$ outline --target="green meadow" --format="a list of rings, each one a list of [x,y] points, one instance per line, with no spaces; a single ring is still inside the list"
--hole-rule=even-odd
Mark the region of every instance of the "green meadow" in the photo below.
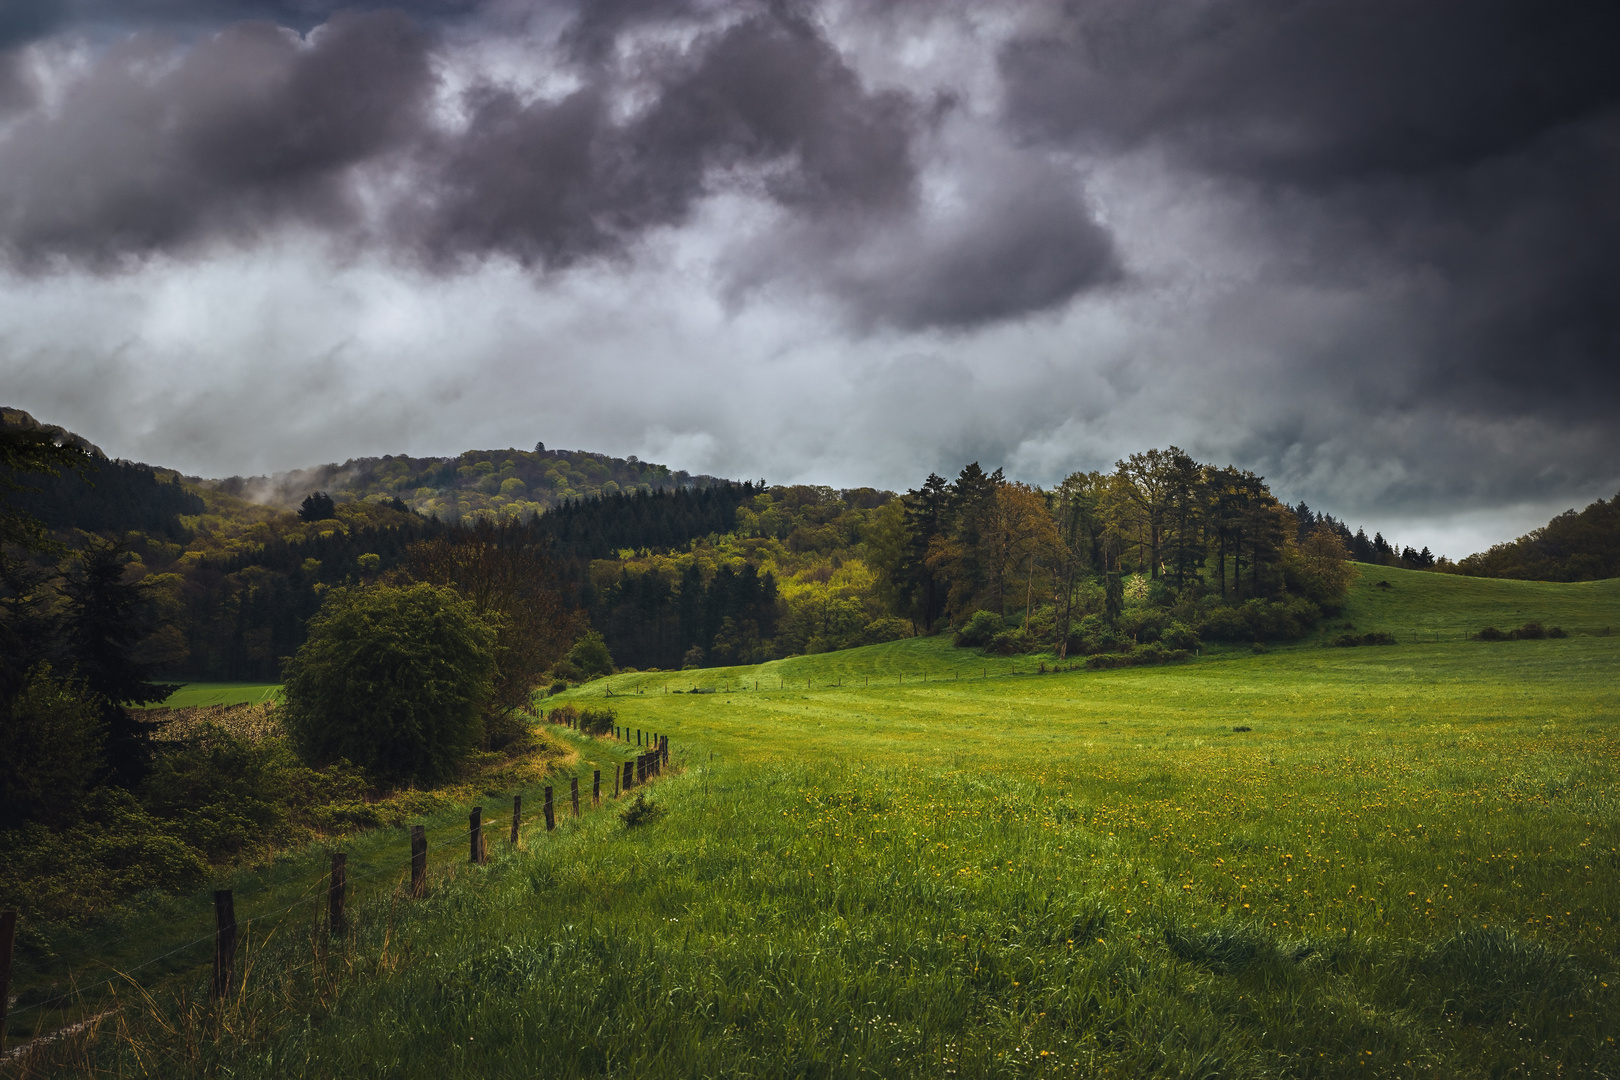
[[[158,705],[164,708],[186,708],[249,704],[259,704],[276,699],[280,692],[280,685],[275,683],[196,682],[182,685],[180,689]]]
[[[354,929],[329,940],[312,917],[246,943],[240,989],[223,1007],[206,1006],[206,968],[176,973],[149,997],[130,989],[98,1024],[12,1063],[20,1072],[237,1076],[1084,1077],[1601,1076],[1619,1073],[1620,692],[1620,581],[1565,585],[1488,581],[1365,567],[1344,621],[1361,631],[1427,629],[1395,646],[1210,650],[1183,665],[1099,671],[1057,669],[1054,657],[982,658],[937,636],[734,669],[621,675],[582,686],[560,700],[611,704],[629,729],[669,734],[676,768],[649,791],[663,815],[632,828],[607,806],[476,867],[446,857],[422,901],[383,887],[356,899]],[[1568,639],[1464,641],[1462,632],[1534,621],[1566,628]],[[376,833],[376,866],[405,859],[399,835]],[[579,738],[585,757],[622,756],[622,744]],[[304,858],[306,890],[319,879],[314,853]]]

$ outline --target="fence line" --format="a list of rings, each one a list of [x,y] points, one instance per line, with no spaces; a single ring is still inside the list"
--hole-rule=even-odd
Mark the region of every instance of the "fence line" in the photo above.
[[[348,930],[345,903],[353,882],[385,875],[409,875],[411,899],[424,896],[428,853],[471,841],[471,864],[486,863],[489,849],[481,833],[481,806],[472,808],[468,830],[428,846],[423,824],[409,827],[410,851],[405,869],[384,867],[349,874],[345,852],[332,851],[330,871],[305,886],[310,893],[287,905],[237,922],[232,889],[214,891],[215,930],[127,968],[116,968],[84,952],[76,953],[94,965],[113,970],[113,975],[81,987],[72,971],[65,976],[70,990],[14,1010],[9,1008],[17,914],[15,910],[0,911],[0,1059],[9,1059],[50,1038],[53,1033],[37,1034],[8,1053],[4,1051],[8,1026],[19,1017],[42,1010],[57,1009],[122,980],[133,982],[133,974],[210,941],[215,944],[210,999],[216,1001],[226,998],[234,975],[238,939],[255,924],[279,919],[298,908],[325,900],[328,906],[327,933],[341,935]],[[660,774],[669,757],[669,737],[660,735],[656,747],[625,763],[624,792]],[[516,850],[521,834],[522,794],[515,793],[509,846]],[[578,777],[572,777],[571,794],[574,816],[580,817]],[[553,830],[552,787],[545,787],[547,828]],[[593,805],[600,805],[600,769],[594,776]],[[132,941],[133,934],[112,938],[112,944]],[[615,799],[621,794],[615,767]],[[647,733],[647,746],[653,747],[653,733]],[[258,896],[274,888],[267,884]]]

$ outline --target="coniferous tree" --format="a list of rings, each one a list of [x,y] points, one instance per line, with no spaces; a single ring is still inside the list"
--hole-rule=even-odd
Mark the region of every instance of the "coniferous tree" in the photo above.
[[[62,591],[66,600],[62,625],[66,656],[77,678],[103,702],[107,732],[105,759],[117,782],[128,787],[139,781],[151,761],[150,737],[156,725],[136,717],[127,706],[153,705],[171,696],[180,686],[154,682],[154,667],[135,659],[135,646],[152,627],[144,588],[123,579],[129,551],[121,542],[93,538],[66,576]]]
[[[327,492],[314,492],[304,499],[298,512],[300,518],[309,522],[335,519],[337,515],[334,501]]]

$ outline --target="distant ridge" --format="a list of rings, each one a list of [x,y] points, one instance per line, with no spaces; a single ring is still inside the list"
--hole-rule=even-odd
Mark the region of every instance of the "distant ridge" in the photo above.
[[[86,451],[94,457],[104,459],[108,456],[97,446],[81,436],[57,425],[41,422],[24,410],[4,406],[0,406],[0,426],[28,430],[38,430],[54,436],[59,444],[75,446]]]
[[[263,476],[218,478],[184,477],[186,484],[279,508],[295,510],[310,493],[323,490],[339,501],[398,499],[416,512],[453,521],[470,514],[487,513],[529,515],[575,500],[662,489],[705,488],[725,482],[722,478],[691,474],[654,463],[579,450],[549,450],[539,443],[534,450],[470,450],[453,457],[413,457],[403,454],[366,457]]]

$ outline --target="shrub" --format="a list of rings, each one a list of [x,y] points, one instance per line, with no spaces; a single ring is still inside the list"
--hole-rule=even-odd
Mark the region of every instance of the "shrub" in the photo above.
[[[271,842],[288,824],[288,789],[293,786],[289,774],[302,769],[281,739],[256,743],[237,737],[218,725],[206,724],[196,736],[158,756],[139,793],[148,811],[173,823],[170,830],[215,863]]]
[[[1475,640],[1487,641],[1498,641],[1507,640],[1509,635],[1498,629],[1493,626],[1487,626],[1474,636]]]
[[[953,643],[959,647],[987,647],[995,637],[1003,628],[1003,621],[1001,617],[992,612],[981,610],[973,613],[956,633]]]
[[[1364,634],[1342,633],[1330,640],[1329,644],[1334,647],[1379,646],[1397,644],[1396,640],[1392,635],[1382,632],[1369,632]]]
[[[566,655],[565,660],[582,673],[584,678],[612,674],[614,667],[612,659],[603,637],[598,631],[589,630],[577,640]]]
[[[1197,633],[1190,627],[1179,621],[1172,621],[1160,631],[1159,640],[1166,648],[1185,651],[1192,651],[1201,647],[1201,641]]]
[[[1320,609],[1309,601],[1296,596],[1281,600],[1252,599],[1240,605],[1214,607],[1204,614],[1198,632],[1204,638],[1228,641],[1278,641],[1299,640],[1321,617]]]
[[[577,720],[578,730],[587,735],[603,735],[612,731],[617,718],[616,710],[602,706],[590,706],[580,710]]]
[[[1108,653],[1091,656],[1086,662],[1086,669],[1097,670],[1137,666],[1145,666],[1184,661],[1190,655],[1184,650],[1167,650],[1157,643],[1151,643],[1137,646],[1125,653]]]
[[[483,736],[482,713],[493,692],[495,632],[475,615],[473,607],[448,588],[421,584],[406,587],[376,586],[332,590],[309,626],[309,638],[286,667],[283,722],[302,758],[316,764],[347,759],[382,781],[435,783],[449,778]]]
[[[1009,629],[1000,631],[994,635],[984,649],[987,654],[998,655],[1014,655],[1028,651],[1030,642],[1022,629]]]
[[[1128,608],[1119,618],[1117,626],[1119,633],[1128,639],[1139,643],[1152,642],[1158,640],[1164,628],[1172,621],[1170,613],[1160,608],[1143,606]]]
[[[665,813],[665,809],[655,803],[648,801],[644,791],[637,793],[636,799],[621,812],[620,817],[628,829],[655,821]]]
[[[56,678],[49,665],[41,663],[30,670],[22,687],[0,724],[0,826],[9,827],[30,819],[60,826],[78,818],[81,798],[100,768],[105,732],[100,701],[79,680]]]
[[[556,662],[551,668],[550,673],[554,687],[561,686],[565,691],[570,684],[576,684],[586,681],[587,677],[586,673],[565,657]]]
[[[1554,639],[1562,639],[1568,636],[1567,632],[1557,625],[1547,628],[1547,637]]]
[[[912,636],[911,624],[902,618],[887,616],[870,621],[860,635],[860,644],[875,644],[904,639]]]
[[[569,687],[568,683],[562,679],[558,679],[551,684],[548,691],[549,695],[555,695],[563,693],[567,691]]]

